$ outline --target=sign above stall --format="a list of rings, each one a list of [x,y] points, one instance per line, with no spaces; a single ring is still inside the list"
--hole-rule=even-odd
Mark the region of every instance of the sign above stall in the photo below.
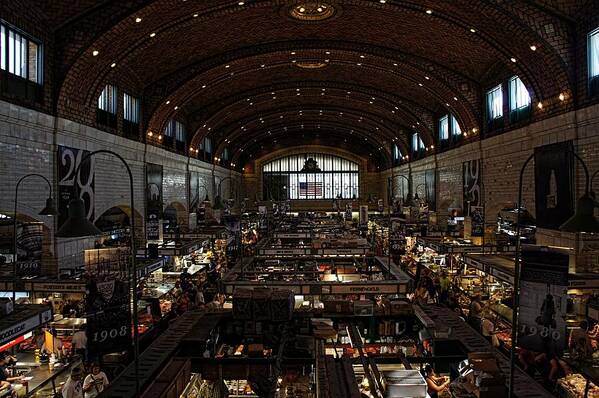
[[[21,321],[16,322],[9,326],[0,330],[0,345],[2,345],[13,340],[18,337],[48,322],[52,319],[52,310],[49,308],[41,312],[39,312]]]

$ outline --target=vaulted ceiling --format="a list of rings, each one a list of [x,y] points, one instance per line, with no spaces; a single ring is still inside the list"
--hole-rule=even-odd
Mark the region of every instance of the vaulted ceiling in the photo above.
[[[454,114],[465,132],[480,131],[482,120],[482,93],[493,74],[518,74],[529,89],[533,102],[574,90],[575,78],[573,27],[578,14],[590,3],[573,0],[446,0],[329,0],[325,1],[249,0],[62,1],[46,0],[42,9],[55,32],[54,87],[57,113],[66,117],[77,115],[83,120],[93,120],[96,99],[106,83],[114,83],[142,98],[144,131],[161,132],[170,117],[180,118],[188,125],[190,147],[196,147],[205,135],[212,138],[218,153],[228,146],[234,164],[240,165],[262,154],[286,146],[317,143],[343,147],[370,158],[379,166],[389,165],[393,142],[407,154],[410,134],[419,132],[427,147],[433,148],[436,117],[448,113]]]

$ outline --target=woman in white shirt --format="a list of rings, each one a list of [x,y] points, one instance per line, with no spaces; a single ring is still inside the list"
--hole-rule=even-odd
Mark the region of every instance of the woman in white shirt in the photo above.
[[[63,398],[83,398],[83,393],[81,379],[83,373],[80,367],[76,367],[71,370],[70,375],[63,386],[61,392]]]
[[[83,390],[86,398],[94,398],[98,396],[104,389],[109,383],[106,375],[100,368],[98,364],[92,364],[92,373],[85,377],[83,384]]]

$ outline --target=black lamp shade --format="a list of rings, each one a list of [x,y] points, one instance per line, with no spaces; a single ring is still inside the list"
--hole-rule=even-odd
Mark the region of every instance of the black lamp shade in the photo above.
[[[70,201],[68,208],[68,217],[67,219],[59,230],[56,235],[58,237],[81,237],[98,235],[103,234],[95,225],[88,220],[85,214],[85,206],[83,200],[79,199],[74,199]]]
[[[41,215],[50,216],[55,216],[59,214],[54,203],[53,199],[50,197],[46,200],[46,204],[45,207],[37,214]]]
[[[599,233],[599,221],[594,216],[594,211],[595,203],[589,195],[585,195],[578,200],[576,210],[574,215],[568,219],[565,223],[560,226],[560,230],[566,232],[574,232]]]

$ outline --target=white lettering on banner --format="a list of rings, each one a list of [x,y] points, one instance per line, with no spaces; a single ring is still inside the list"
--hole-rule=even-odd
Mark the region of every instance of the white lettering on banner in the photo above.
[[[31,330],[50,320],[52,313],[49,308],[42,313],[31,317],[21,322],[6,329],[0,331],[0,346]]]
[[[82,284],[71,284],[67,283],[63,284],[57,283],[32,283],[32,290],[39,292],[64,292],[85,293],[85,285],[81,283]]]
[[[333,285],[332,284],[330,294],[354,293],[397,293],[398,289],[397,285],[385,284],[387,285],[370,285],[372,286],[364,285],[353,286],[351,285]]]

